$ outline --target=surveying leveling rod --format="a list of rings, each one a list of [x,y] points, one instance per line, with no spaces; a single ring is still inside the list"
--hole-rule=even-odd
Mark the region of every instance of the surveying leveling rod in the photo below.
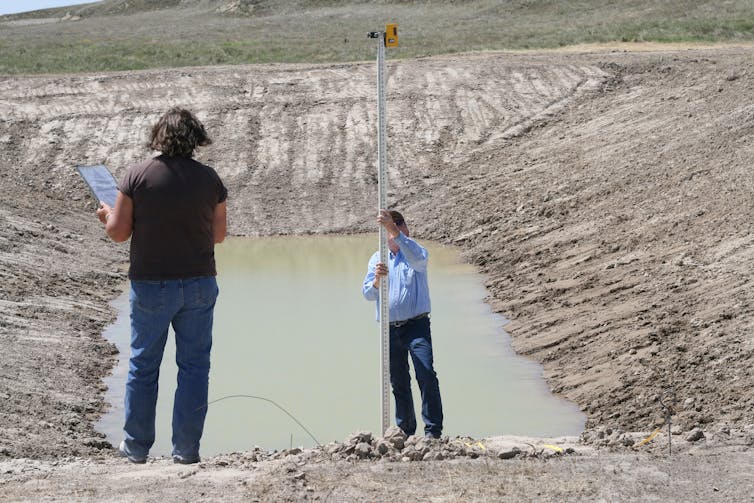
[[[378,161],[378,214],[381,208],[387,209],[387,172],[386,153],[385,70],[385,47],[397,47],[397,24],[387,24],[385,32],[369,32],[368,37],[378,39],[377,72],[378,102],[378,137],[377,141]],[[389,369],[389,286],[388,277],[384,277],[380,282],[379,294],[380,316],[380,336],[381,359],[380,363],[381,379],[381,427],[383,436],[390,424]],[[387,265],[389,260],[387,244],[387,235],[384,226],[379,226],[379,246],[380,262]]]

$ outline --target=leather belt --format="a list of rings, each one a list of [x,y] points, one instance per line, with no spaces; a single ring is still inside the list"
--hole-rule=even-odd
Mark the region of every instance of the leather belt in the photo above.
[[[405,320],[398,321],[392,322],[389,323],[389,326],[395,328],[401,327],[411,322],[425,318],[429,317],[429,313],[423,313],[421,314],[416,316],[412,318]]]

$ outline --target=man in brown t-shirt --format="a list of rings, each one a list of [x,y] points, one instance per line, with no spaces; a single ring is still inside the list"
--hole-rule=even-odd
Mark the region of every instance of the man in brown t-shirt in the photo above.
[[[130,168],[119,184],[115,208],[102,203],[97,213],[109,236],[118,243],[131,239],[130,254],[131,353],[126,389],[124,438],[118,451],[132,462],[143,463],[155,439],[155,413],[159,370],[170,324],[175,332],[178,375],[173,414],[173,459],[179,463],[199,462],[199,447],[205,421],[214,305],[218,294],[214,256],[214,245],[223,241],[226,233],[226,206],[227,190],[215,170],[192,159],[195,148],[212,143],[200,121],[187,109],[173,108],[163,115],[151,131],[149,146],[162,154]]]

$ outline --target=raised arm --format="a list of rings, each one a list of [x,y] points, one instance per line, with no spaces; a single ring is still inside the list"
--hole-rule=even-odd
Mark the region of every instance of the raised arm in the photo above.
[[[410,267],[419,272],[426,272],[428,264],[429,252],[417,242],[401,233],[395,239],[395,241],[399,246]]]
[[[413,269],[420,272],[426,272],[428,261],[428,251],[409,237],[409,230],[404,220],[401,219],[399,223],[395,222],[390,212],[385,209],[381,209],[378,216],[378,223],[384,227],[388,235],[388,245],[395,254],[400,249],[409,265]]]

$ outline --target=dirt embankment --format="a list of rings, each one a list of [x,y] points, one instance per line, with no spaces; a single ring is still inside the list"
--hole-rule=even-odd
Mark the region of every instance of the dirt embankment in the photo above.
[[[542,362],[553,390],[578,403],[588,415],[588,426],[646,432],[663,419],[658,397],[670,389],[677,395],[675,423],[684,431],[699,427],[709,432],[750,431],[754,412],[754,343],[751,312],[754,305],[751,160],[754,153],[753,62],[750,49],[562,54],[488,54],[391,62],[388,101],[391,200],[406,213],[417,236],[458,244],[489,278],[490,303],[513,321],[508,327],[518,351]],[[114,314],[108,304],[124,282],[125,247],[107,242],[93,214],[94,204],[72,167],[105,162],[119,177],[129,164],[148,155],[143,146],[146,128],[171,104],[190,106],[205,121],[216,142],[199,156],[216,167],[230,187],[230,233],[248,235],[357,232],[371,229],[376,191],[374,64],[226,67],[76,76],[0,78],[0,274],[0,338],[4,345],[0,360],[0,458],[42,458],[109,453],[109,448],[94,431],[91,423],[103,410],[101,378],[111,367],[114,351],[99,335]]]
[[[674,420],[684,428],[753,423],[754,401],[751,270],[753,260],[751,155],[754,151],[754,110],[750,101],[753,92],[751,53],[709,52],[605,55],[594,62],[608,74],[598,90],[566,102],[562,108],[525,135],[501,144],[480,147],[458,166],[455,187],[452,180],[432,195],[438,223],[431,226],[434,235],[464,245],[469,259],[488,273],[492,304],[510,318],[515,349],[542,362],[554,390],[581,405],[589,416],[588,428],[600,424],[632,430],[649,429],[663,419],[658,397],[668,391],[675,392],[678,415]],[[475,201],[463,219],[452,212],[462,201]]]

